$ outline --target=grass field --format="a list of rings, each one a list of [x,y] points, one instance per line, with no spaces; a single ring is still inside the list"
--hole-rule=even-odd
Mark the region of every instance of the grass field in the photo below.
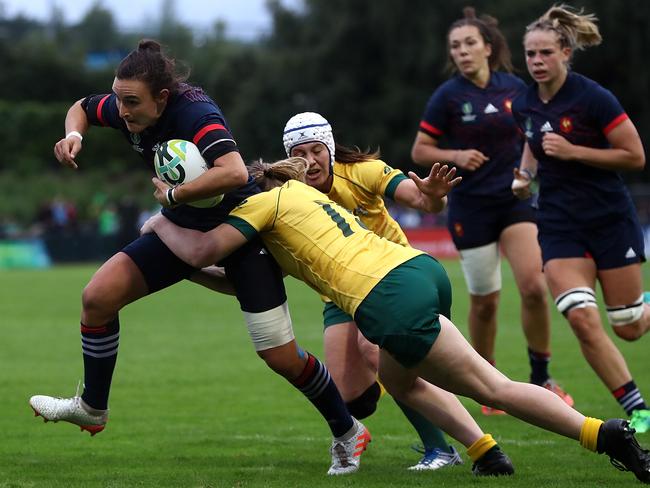
[[[631,474],[616,471],[606,457],[590,454],[573,441],[536,429],[509,417],[481,418],[478,405],[471,401],[464,402],[486,432],[492,432],[516,464],[516,476],[506,479],[477,479],[471,476],[469,459],[463,454],[465,465],[433,472],[411,473],[405,469],[419,457],[409,447],[417,438],[390,398],[383,398],[377,412],[365,422],[374,436],[357,475],[332,479],[325,475],[329,462],[330,432],[307,401],[267,368],[254,354],[235,300],[183,283],[127,307],[121,315],[121,343],[111,399],[111,418],[105,431],[92,438],[68,423],[46,424],[34,418],[26,400],[35,393],[71,396],[82,374],[78,321],[81,290],[94,271],[95,266],[69,266],[40,271],[0,271],[0,332],[0,487],[387,487],[404,486],[469,487],[629,487],[637,483]],[[576,407],[590,416],[617,417],[623,413],[583,360],[575,339],[562,318],[554,311],[552,373],[576,399]],[[496,364],[510,377],[525,380],[528,374],[526,351],[518,318],[518,302],[509,273],[505,268]],[[322,357],[321,307],[317,295],[293,279],[286,279],[297,338],[303,346]],[[650,398],[649,337],[630,345],[617,340],[642,391]],[[450,261],[446,264],[455,289],[453,317],[464,333],[467,300],[458,264]],[[645,446],[650,445],[650,433],[640,437]]]

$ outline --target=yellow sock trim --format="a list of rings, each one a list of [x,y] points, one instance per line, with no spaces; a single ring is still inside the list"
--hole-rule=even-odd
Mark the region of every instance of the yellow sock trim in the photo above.
[[[600,427],[604,422],[599,419],[588,417],[586,417],[584,422],[581,428],[579,440],[580,444],[585,448],[595,452],[597,449],[597,445],[598,435]]]
[[[490,434],[486,434],[476,441],[467,449],[467,453],[473,462],[475,462],[483,456],[486,452],[497,444],[497,443]]]

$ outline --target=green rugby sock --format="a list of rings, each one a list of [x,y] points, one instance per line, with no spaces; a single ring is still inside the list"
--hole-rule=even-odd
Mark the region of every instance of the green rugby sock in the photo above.
[[[413,426],[418,434],[426,450],[437,448],[446,453],[451,453],[450,445],[446,440],[442,431],[419,413],[406,405],[398,401],[395,402],[400,408],[406,417]]]

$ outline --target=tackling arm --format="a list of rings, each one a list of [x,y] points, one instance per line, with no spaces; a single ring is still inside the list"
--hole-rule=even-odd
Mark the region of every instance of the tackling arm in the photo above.
[[[199,269],[213,264],[223,259],[247,242],[246,237],[234,227],[228,224],[222,224],[208,232],[203,232],[178,226],[160,214],[156,214],[143,225],[141,233],[155,232],[170,250],[182,260],[191,266]]]

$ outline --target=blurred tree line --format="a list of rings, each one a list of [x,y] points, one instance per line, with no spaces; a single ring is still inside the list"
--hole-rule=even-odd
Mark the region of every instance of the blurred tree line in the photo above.
[[[190,81],[205,88],[224,111],[246,162],[259,157],[271,159],[284,157],[281,140],[284,123],[294,112],[312,110],[321,112],[332,122],[337,142],[362,147],[380,147],[385,160],[402,169],[412,169],[409,152],[426,101],[436,86],[445,81],[446,35],[449,25],[462,15],[462,8],[468,5],[498,18],[512,50],[517,73],[528,82],[521,43],[525,27],[552,4],[546,0],[439,1],[425,0],[305,0],[300,10],[288,10],[277,0],[266,2],[274,20],[271,30],[261,38],[247,42],[226,37],[226,25],[217,22],[210,31],[198,33],[176,21],[174,0],[163,0],[161,9],[141,32],[122,32],[111,14],[98,0],[77,24],[67,25],[60,10],[53,8],[49,22],[41,23],[21,17],[5,18],[0,4],[0,107],[0,139],[3,149],[0,166],[4,199],[0,216],[25,221],[32,219],[40,202],[63,193],[85,207],[99,188],[113,199],[130,192],[137,196],[142,205],[153,205],[147,168],[116,131],[92,129],[79,158],[80,169],[76,172],[60,167],[52,155],[53,144],[63,136],[65,114],[71,103],[85,95],[110,91],[115,66],[144,36],[159,39],[173,56],[191,67]],[[604,44],[575,55],[573,69],[600,82],[618,97],[640,132],[647,148],[650,143],[650,74],[646,53],[650,43],[650,2],[639,0],[585,0],[571,4],[598,14]],[[648,181],[647,174],[631,175],[632,181]]]

